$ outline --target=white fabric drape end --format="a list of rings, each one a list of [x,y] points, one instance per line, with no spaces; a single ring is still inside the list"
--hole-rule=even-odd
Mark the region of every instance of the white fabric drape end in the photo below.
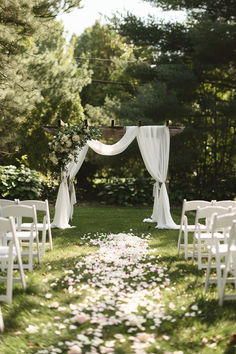
[[[74,184],[72,180],[70,180],[69,183],[69,187],[70,203],[70,214],[69,216],[71,221],[73,215],[74,207],[74,206],[76,203],[77,202],[76,197],[75,189]]]
[[[70,213],[70,201],[69,190],[68,186],[67,179],[64,178],[60,184],[57,198],[55,208],[55,215],[52,224],[54,227],[63,228],[67,228],[69,224],[68,224]]]
[[[170,207],[168,195],[165,183],[162,183],[160,190],[158,201],[157,218],[157,228],[162,229],[179,229],[178,225],[175,224],[171,216],[170,211]]]
[[[146,218],[142,220],[144,221],[142,222],[155,223],[157,222],[151,218]]]
[[[61,226],[56,225],[53,223],[51,223],[51,228],[55,228],[65,230],[63,229],[76,228],[76,226],[71,226],[73,225],[67,224],[63,225],[63,227]]]

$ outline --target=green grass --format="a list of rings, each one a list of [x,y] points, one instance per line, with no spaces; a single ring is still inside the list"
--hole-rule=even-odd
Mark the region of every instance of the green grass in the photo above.
[[[151,233],[150,246],[155,255],[161,255],[160,262],[162,266],[167,266],[170,283],[169,291],[162,289],[162,300],[166,305],[169,314],[173,315],[175,322],[164,320],[161,326],[152,331],[159,346],[151,348],[147,353],[234,353],[236,346],[234,334],[236,333],[236,301],[226,302],[222,308],[218,306],[216,286],[211,286],[206,296],[203,292],[203,286],[205,271],[198,271],[197,266],[185,261],[183,255],[177,257],[177,230],[159,230],[155,228],[155,224],[143,223],[143,218],[151,216],[151,208],[145,207],[138,208],[132,207],[96,206],[75,207],[74,217],[71,223],[75,228],[64,230],[53,229],[54,251],[47,251],[40,265],[35,264],[33,273],[27,272],[27,289],[25,294],[19,284],[14,284],[13,305],[1,304],[6,329],[4,333],[0,335],[0,353],[6,354],[21,353],[34,353],[50,346],[58,347],[58,342],[75,339],[76,335],[87,329],[87,324],[79,325],[77,331],[61,330],[61,336],[55,333],[55,325],[60,317],[61,324],[68,316],[67,312],[48,307],[51,302],[58,302],[60,306],[67,308],[71,304],[83,302],[86,297],[86,291],[77,296],[71,295],[61,282],[64,277],[64,270],[74,269],[74,265],[78,260],[82,261],[89,252],[95,252],[97,247],[87,245],[82,236],[86,234],[130,232],[130,229],[136,236]],[[112,340],[114,334],[118,331],[128,337],[125,326],[111,326],[105,330],[104,335],[105,340]],[[128,340],[116,348],[115,353],[121,353],[125,354],[134,353],[131,349]],[[36,333],[27,333],[26,328],[30,325],[38,326],[40,330]],[[171,211],[176,223],[179,223],[180,215],[180,210],[176,209]],[[190,306],[197,305],[198,309],[194,316],[186,316],[186,313],[194,313]],[[49,285],[57,278],[59,286],[53,288]],[[51,300],[44,297],[48,293],[52,294]],[[67,353],[67,349],[61,345],[62,353]],[[86,278],[80,281],[86,283]],[[169,309],[169,304],[173,305]],[[52,349],[48,352],[53,353]]]

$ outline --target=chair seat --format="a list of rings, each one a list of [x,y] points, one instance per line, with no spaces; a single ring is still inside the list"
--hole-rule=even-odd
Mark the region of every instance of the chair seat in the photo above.
[[[220,244],[219,247],[219,255],[226,255],[228,252],[228,245],[226,244]],[[210,248],[212,253],[214,256],[216,253],[216,248],[214,245],[213,247],[209,246],[209,250]],[[230,247],[230,251],[233,253],[236,252],[236,245],[235,247],[234,245]]]
[[[16,236],[17,236],[19,240],[29,240],[31,237],[31,232],[29,231],[18,231],[16,232]],[[12,235],[11,233],[7,233],[6,236],[6,240],[10,240],[12,239]],[[33,238],[37,237],[36,236],[36,234],[34,231],[33,233]]]
[[[45,229],[48,230],[48,226],[46,223],[45,225],[42,223],[37,223],[38,232],[39,231],[41,231]],[[29,223],[22,223],[21,225],[21,229],[24,230],[30,230],[31,226],[31,224]]]
[[[187,225],[187,226],[182,229],[188,231],[190,232],[192,232],[196,231],[196,229],[195,225]],[[200,230],[204,230],[203,231],[207,229],[207,226],[202,224],[200,224]]]
[[[0,246],[0,259],[4,259],[7,258],[5,259],[9,258],[9,247],[7,246]],[[14,246],[13,251],[13,257],[15,258],[17,254],[16,255],[16,250]]]
[[[197,239],[201,238],[199,239],[204,240],[212,240],[212,234],[207,232],[205,233],[201,233],[199,237],[198,233],[197,233],[193,236]],[[217,239],[221,239],[223,240],[225,238],[223,234],[221,233],[215,233],[214,235]]]

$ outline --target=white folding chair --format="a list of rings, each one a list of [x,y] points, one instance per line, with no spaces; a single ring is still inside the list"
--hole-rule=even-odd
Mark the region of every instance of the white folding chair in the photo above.
[[[226,208],[218,206],[211,205],[203,208],[198,207],[196,214],[195,223],[195,227],[196,231],[194,232],[193,241],[192,264],[196,256],[198,263],[198,270],[208,267],[203,261],[204,259],[208,258],[208,254],[207,245],[212,242],[212,236],[211,232],[212,224],[212,218],[214,214],[221,215],[225,214],[230,212],[230,208]],[[222,239],[223,237],[222,233],[218,233],[218,237]],[[202,227],[203,223],[206,227],[205,231]],[[196,244],[197,242],[197,253],[195,250]]]
[[[230,234],[227,246],[228,246],[227,255],[226,253],[225,267],[223,270],[222,287],[219,299],[219,305],[223,305],[224,300],[236,300],[236,220],[234,220],[230,232]],[[234,292],[229,292],[231,293],[226,294],[226,284],[227,282],[235,284],[234,285]]]
[[[24,290],[26,287],[22,261],[21,256],[21,252],[17,236],[16,235],[15,223],[13,217],[7,218],[0,217],[0,232],[4,234],[8,234],[9,232],[12,234],[12,238],[7,246],[0,246],[0,258],[2,271],[3,270],[7,269],[7,277],[0,276],[0,281],[6,281],[7,285],[6,294],[0,296],[0,301],[4,301],[10,304],[12,303],[12,295],[13,281],[17,282],[21,282]],[[13,267],[15,258],[17,260],[20,274],[20,278],[13,277]]]
[[[231,214],[219,215],[215,215],[213,220],[212,229],[212,243],[208,247],[208,261],[206,274],[205,287],[205,294],[207,290],[209,283],[217,283],[218,293],[219,299],[222,293],[222,271],[225,267],[225,263],[228,250],[228,245],[230,230],[236,217],[236,213],[229,213]],[[216,269],[216,278],[210,278],[210,273],[211,269]],[[224,243],[221,242],[223,238],[222,237],[221,241],[217,234],[221,232],[224,237],[225,241]],[[213,263],[213,259],[215,259],[215,263]]]
[[[221,201],[214,201],[214,205],[216,206],[220,206],[228,208],[230,207],[235,208],[236,206],[236,201],[230,200],[223,200]]]
[[[7,217],[13,216],[17,220],[16,229],[16,234],[17,238],[21,241],[21,245],[28,246],[28,251],[22,251],[22,257],[25,256],[28,258],[28,263],[23,264],[24,269],[28,269],[28,270],[32,271],[33,267],[33,260],[34,252],[33,248],[35,240],[36,244],[36,251],[35,255],[36,255],[38,259],[38,263],[40,263],[40,256],[39,243],[37,225],[37,217],[36,210],[35,206],[19,205],[13,205],[2,208],[2,216]],[[21,222],[22,218],[31,218],[30,231],[21,231]],[[10,241],[11,241],[13,236],[11,231],[4,236],[5,244]]]
[[[35,200],[23,200],[25,201],[20,201],[18,202],[22,205],[27,205],[32,206],[33,204],[36,208],[36,211],[39,211],[44,213],[43,218],[43,222],[41,223],[37,223],[37,227],[38,231],[42,232],[42,249],[41,254],[44,255],[45,251],[46,237],[48,232],[48,234],[49,246],[52,251],[53,247],[52,238],[51,226],[49,209],[49,205],[48,200],[43,201]],[[28,223],[22,223],[21,225],[21,229],[24,230],[29,230],[30,228],[30,224]]]
[[[188,201],[184,199],[182,208],[182,212],[180,226],[178,240],[178,256],[179,254],[181,246],[184,250],[185,259],[192,257],[192,252],[189,252],[189,249],[192,244],[189,244],[188,235],[190,232],[192,233],[196,231],[195,226],[195,224],[189,224],[188,219],[188,212],[192,211],[196,212],[197,208],[199,207],[201,208],[212,205],[212,203],[208,201],[198,200]],[[201,228],[202,230],[206,230],[206,226],[202,224]],[[181,243],[182,241],[182,233],[184,237],[184,239],[183,243]]]

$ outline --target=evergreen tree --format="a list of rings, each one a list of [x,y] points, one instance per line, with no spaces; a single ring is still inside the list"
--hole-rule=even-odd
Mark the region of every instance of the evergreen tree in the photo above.
[[[59,83],[55,80],[56,74],[56,70],[63,71],[60,67],[60,59],[62,62],[63,43],[61,41],[60,52],[61,59],[58,58],[59,52],[57,49],[57,57],[53,58],[53,52],[56,47],[58,48],[58,42],[62,40],[62,31],[61,26],[56,20],[57,14],[79,6],[81,0],[2,0],[0,7],[0,124],[0,158],[2,163],[13,162],[16,155],[20,153],[20,134],[19,129],[25,122],[27,117],[29,118],[30,112],[35,111],[37,105],[44,105],[44,112],[38,112],[35,116],[39,126],[39,116],[47,117],[49,108],[45,102],[50,99],[44,97],[48,94],[55,95],[56,87]],[[75,69],[67,69],[74,78],[71,82],[71,86],[65,88],[74,95],[74,91],[78,86],[73,87],[75,79]],[[51,91],[45,88],[45,76],[52,80],[50,84]],[[48,70],[47,74],[42,75],[43,70]],[[29,123],[33,127],[36,123],[33,121]],[[54,78],[51,74],[50,70],[55,72]],[[25,130],[22,138],[26,137]],[[82,75],[81,80],[83,80],[85,75]],[[64,67],[64,75],[66,75],[66,71]],[[50,124],[49,118],[46,124]],[[61,39],[55,38],[59,35]],[[69,57],[63,61],[69,60]],[[76,97],[77,102],[80,99]],[[69,75],[67,78],[69,82]]]
[[[133,45],[142,46],[143,50],[147,48],[152,48],[153,56],[152,66],[143,71],[143,79],[142,84],[138,89],[132,102],[123,103],[123,110],[132,117],[133,112],[153,123],[159,123],[169,119],[176,123],[185,125],[185,133],[172,140],[172,150],[170,167],[173,189],[184,192],[178,194],[181,200],[184,195],[190,198],[233,198],[235,191],[233,181],[235,173],[235,111],[236,101],[235,88],[236,40],[235,32],[236,26],[235,22],[236,8],[235,2],[222,0],[214,1],[194,0],[190,1],[174,0],[150,1],[166,10],[186,10],[189,18],[185,24],[173,23],[163,23],[153,18],[146,22],[131,15],[125,18],[116,21],[116,25],[122,35],[129,39]],[[137,67],[137,74],[140,75],[140,71]]]

